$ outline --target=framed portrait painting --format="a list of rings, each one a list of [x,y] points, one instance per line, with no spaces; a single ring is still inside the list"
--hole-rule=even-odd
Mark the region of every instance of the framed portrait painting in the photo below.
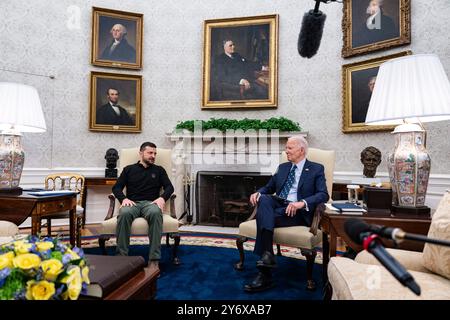
[[[99,72],[91,72],[90,109],[90,124],[89,129],[93,131],[118,132],[141,132],[141,104],[142,76]]]
[[[394,126],[385,125],[381,126],[365,125],[365,121],[372,92],[376,82],[376,78],[381,64],[391,59],[411,54],[411,51],[405,51],[396,54],[344,65],[342,67],[343,99],[342,116],[343,114],[342,131],[346,133],[376,131],[384,131],[393,130]]]
[[[93,7],[92,18],[92,40],[91,63],[94,65],[107,67],[133,69],[142,69],[142,50],[143,28],[143,14]]]
[[[203,72],[202,109],[226,108],[277,107],[277,79],[278,73],[277,64],[278,42],[278,15],[270,15],[238,18],[206,20],[204,24]]]
[[[342,55],[344,58],[407,44],[411,42],[411,24],[410,20],[411,8],[411,0],[344,0],[342,27],[343,31],[343,44]]]

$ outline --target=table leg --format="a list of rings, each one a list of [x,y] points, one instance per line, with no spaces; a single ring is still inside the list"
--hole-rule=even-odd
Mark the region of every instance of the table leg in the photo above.
[[[37,235],[39,232],[40,234],[41,224],[41,220],[39,215],[37,212],[36,208],[34,208],[31,215],[32,219],[32,225],[31,234],[33,235]]]
[[[335,257],[336,255],[337,249],[336,251],[337,245],[337,233],[333,226],[331,224],[330,226],[329,241],[331,242],[329,243],[330,249],[330,257]]]
[[[70,232],[70,242],[71,246],[75,246],[76,236],[77,223],[76,222],[76,207],[69,211]]]
[[[326,283],[328,279],[327,274],[327,269],[329,261],[329,254],[330,249],[329,245],[328,234],[324,232],[322,232],[322,253],[323,277],[323,282]]]
[[[88,189],[86,183],[86,181],[83,187],[83,195],[82,204],[83,210],[82,223],[82,227],[84,230],[86,219],[86,211],[87,195]]]

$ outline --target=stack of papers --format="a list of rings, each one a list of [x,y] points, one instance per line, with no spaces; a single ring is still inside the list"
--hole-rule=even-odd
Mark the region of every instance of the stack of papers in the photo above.
[[[360,215],[368,211],[365,210],[365,209],[353,203],[345,202],[347,203],[333,203],[331,204],[327,203],[326,205],[328,209],[341,213],[346,214],[351,214]]]
[[[52,190],[50,191],[44,191],[28,192],[29,195],[38,196],[51,196],[62,195],[77,194],[78,192],[79,191],[61,190]]]

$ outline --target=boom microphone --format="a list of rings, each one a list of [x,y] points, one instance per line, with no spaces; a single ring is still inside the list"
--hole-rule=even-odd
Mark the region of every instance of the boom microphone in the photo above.
[[[417,241],[434,244],[438,245],[449,246],[450,248],[450,241],[432,238],[425,236],[420,234],[408,233],[399,228],[395,228],[377,225],[369,225],[370,231],[380,236],[381,237],[393,240],[399,243],[404,240],[410,240]]]
[[[420,295],[421,290],[419,286],[415,281],[411,274],[396,260],[390,255],[382,245],[377,235],[372,232],[369,225],[362,220],[354,218],[345,220],[344,227],[345,231],[352,241],[358,244],[362,244],[365,250],[366,250],[373,254],[380,263],[403,285],[407,287],[417,295]]]
[[[310,58],[316,54],[320,45],[321,38],[323,33],[324,24],[326,19],[326,15],[319,10],[321,0],[316,0],[315,8],[305,13],[303,17],[302,24],[298,40],[298,50],[299,54],[303,57]]]

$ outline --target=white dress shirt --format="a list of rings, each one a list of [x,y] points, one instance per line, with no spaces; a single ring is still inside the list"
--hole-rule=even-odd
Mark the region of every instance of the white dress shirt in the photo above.
[[[295,175],[295,179],[293,184],[287,196],[287,200],[293,202],[301,201],[297,198],[298,185],[300,180],[300,179],[306,160],[306,158],[305,158],[297,163],[296,162],[297,169],[296,167]],[[309,211],[307,203],[305,200],[301,199],[305,204],[305,207],[306,211]],[[295,164],[292,164],[291,168],[292,170],[292,166]]]

